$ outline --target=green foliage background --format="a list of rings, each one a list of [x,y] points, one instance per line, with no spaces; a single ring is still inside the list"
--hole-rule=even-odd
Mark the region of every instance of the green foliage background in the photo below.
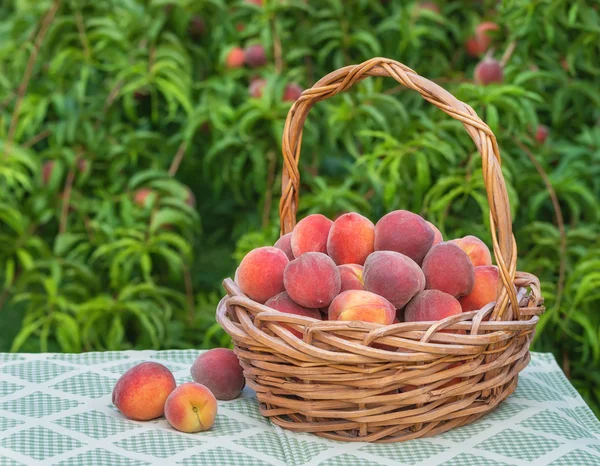
[[[393,57],[441,84],[475,109],[497,134],[513,210],[515,232],[519,246],[519,268],[540,276],[548,309],[539,326],[534,349],[553,352],[585,399],[600,413],[600,203],[600,19],[595,2],[556,0],[477,2],[466,0],[439,2],[440,14],[407,2],[370,0],[266,0],[263,7],[242,1],[204,0],[6,0],[0,3],[0,204],[0,350],[79,352],[106,349],[211,347],[230,343],[213,319],[215,307],[222,292],[220,284],[248,249],[276,241],[278,229],[277,209],[281,167],[280,140],[289,103],[281,100],[285,84],[296,81],[306,88],[331,70],[376,56]],[[463,127],[413,93],[397,87],[391,79],[369,79],[346,93],[314,106],[306,125],[303,142],[301,216],[315,211],[330,216],[354,209],[376,220],[387,211],[401,208],[419,212],[438,225],[447,238],[474,234],[489,242],[487,205],[478,156]],[[485,87],[473,84],[473,69],[478,60],[467,55],[463,44],[482,20],[493,20],[502,27],[494,36],[491,53],[498,59],[507,51],[504,83]],[[263,44],[269,63],[258,69],[227,69],[223,62],[230,47]],[[268,79],[262,98],[249,98],[247,85],[255,75]],[[540,123],[551,128],[547,142],[538,144],[532,136]],[[133,201],[140,189],[152,190],[142,204]],[[201,18],[205,26],[190,30],[190,23]],[[187,186],[198,201],[190,207]],[[36,46],[36,39],[47,25],[47,32]]]

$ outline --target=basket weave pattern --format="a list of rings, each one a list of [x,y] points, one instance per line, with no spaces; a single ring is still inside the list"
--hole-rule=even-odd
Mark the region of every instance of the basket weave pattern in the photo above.
[[[544,310],[539,281],[534,275],[516,271],[516,249],[507,193],[500,165],[500,156],[495,136],[470,107],[407,67],[391,59],[375,58],[361,64],[343,68],[329,74],[305,91],[289,111],[284,130],[282,147],[284,162],[280,215],[282,235],[291,231],[295,225],[300,182],[298,167],[304,121],[313,104],[345,90],[368,76],[388,76],[421,94],[423,98],[462,123],[474,142],[482,158],[482,167],[490,208],[490,222],[494,254],[501,278],[497,300],[481,309],[432,322],[408,322],[385,326],[366,322],[320,321],[311,318],[281,313],[247,298],[229,278],[224,283],[227,293],[217,308],[217,320],[232,338],[248,384],[256,392],[263,414],[282,427],[295,431],[310,432],[332,439],[348,441],[394,442],[437,434],[471,422],[492,410],[516,388],[518,374],[530,362],[529,348],[539,316]],[[291,334],[290,327],[303,333],[302,340]]]

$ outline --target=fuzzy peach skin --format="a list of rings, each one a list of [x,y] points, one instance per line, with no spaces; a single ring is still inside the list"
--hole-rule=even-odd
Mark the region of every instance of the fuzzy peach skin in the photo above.
[[[298,258],[303,254],[309,252],[314,252],[327,253],[327,242],[330,230],[333,224],[331,220],[320,214],[313,214],[304,218],[297,224],[292,232],[291,241],[291,246],[294,257]]]
[[[405,306],[415,294],[424,289],[425,285],[425,278],[422,271],[416,263],[407,256],[397,252],[391,251],[378,251],[373,253],[368,257],[364,267],[363,277],[366,290],[377,294],[384,297],[394,305],[397,310]]]
[[[132,420],[145,421],[157,418],[163,415],[165,401],[169,395],[177,386],[173,375],[169,369],[163,365],[155,362],[144,362],[133,367],[124,373],[117,382],[112,393],[112,402],[124,416]]]
[[[265,303],[268,299],[284,290],[283,278],[285,269],[289,262],[285,253],[280,249],[268,246],[255,249],[249,252],[241,262],[238,268],[236,281],[242,292],[255,301],[261,303]]]
[[[461,314],[462,310],[458,300],[451,295],[438,290],[424,290],[417,294],[407,305],[405,309],[404,316],[406,322],[433,321],[440,320],[453,315]]]
[[[460,298],[459,302],[462,308],[463,312],[467,312],[481,309],[486,305],[496,300],[499,281],[499,272],[497,266],[479,266],[474,268],[474,286],[471,292],[467,295]]]
[[[432,247],[423,262],[422,268],[426,281],[426,289],[433,289],[443,291],[457,298],[468,294],[472,291],[474,284],[474,268],[467,254],[459,247],[455,243],[449,242],[442,242]]]
[[[450,241],[457,245],[466,253],[473,264],[474,267],[483,266],[492,264],[491,255],[490,250],[484,242],[475,236],[470,235]]]
[[[309,317],[319,320],[323,320],[319,309],[313,309],[301,306],[291,299],[287,292],[283,292],[267,300],[265,305],[281,312],[286,313]],[[285,326],[292,334],[301,339],[303,336],[302,332],[296,330],[289,327]]]
[[[363,281],[363,266],[356,264],[346,264],[338,266],[341,279],[341,287],[340,292],[351,290],[363,290],[365,289]]]
[[[164,408],[165,416],[168,422],[176,429],[182,432],[191,433],[200,432],[208,430],[213,426],[217,411],[218,406],[216,398],[210,390],[205,386],[201,384],[192,382],[187,382],[177,387],[169,396],[166,401]]]
[[[375,251],[393,251],[401,253],[409,257],[420,265],[423,259],[433,244],[435,234],[424,219],[418,215],[405,210],[397,210],[387,214],[378,221],[375,227],[374,246]]]
[[[274,245],[277,248],[282,250],[286,255],[290,261],[295,259],[291,247],[291,239],[292,233],[288,233],[278,239]]]
[[[322,308],[328,306],[336,295],[338,295],[341,287],[341,281],[340,274],[333,260],[325,254],[317,252],[309,252],[302,255],[288,264],[284,272],[284,281],[285,289],[293,301],[305,307],[312,308]]]
[[[388,325],[392,323],[396,316],[396,309],[394,305],[381,296],[367,291],[355,290],[348,290],[340,294],[334,299],[329,307],[329,320],[354,321],[360,321],[378,323]]]
[[[428,221],[426,221],[426,222],[434,232],[434,238],[432,246],[444,241],[441,233],[439,229],[432,223]]]
[[[327,252],[337,265],[348,264],[356,264],[363,265],[366,259],[374,250],[374,234],[375,226],[370,220],[359,214],[353,212],[344,214],[337,218],[330,230],[327,242]]]
[[[231,349],[223,348],[214,348],[199,355],[196,359],[191,367],[190,372],[194,382],[204,385],[211,391],[218,400],[230,400],[238,397],[245,385],[245,381],[242,368],[236,355]]]

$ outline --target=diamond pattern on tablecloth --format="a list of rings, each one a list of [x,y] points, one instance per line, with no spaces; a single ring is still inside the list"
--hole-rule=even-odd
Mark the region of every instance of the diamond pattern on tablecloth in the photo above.
[[[469,439],[487,429],[492,425],[482,422],[478,422],[471,424],[451,429],[438,436],[440,438],[457,442],[463,442]]]
[[[24,388],[24,386],[23,385],[19,385],[14,383],[2,380],[0,380],[0,397],[3,397],[14,393]]]
[[[222,405],[220,407],[242,414],[247,417],[265,424],[269,424],[269,420],[260,413],[259,405],[258,401],[254,398],[240,398]]]
[[[196,454],[185,459],[177,463],[186,466],[211,466],[215,465],[248,466],[270,466],[270,464],[253,456],[249,456],[244,454],[221,447],[219,447]]]
[[[234,440],[234,443],[245,447],[251,450],[257,451],[276,458],[285,463],[287,463],[286,458],[286,452],[281,444],[278,436],[273,432],[261,432],[252,436]],[[309,457],[305,460],[308,461]]]
[[[565,418],[554,412],[549,410],[545,410],[536,414],[525,420],[519,423],[519,425],[538,431],[552,434],[563,437],[570,440],[575,440],[583,438],[594,438],[594,436],[585,429],[568,421]]]
[[[449,460],[443,463],[441,466],[511,466],[506,463],[497,461],[474,455],[466,453],[461,453]]]
[[[1,416],[0,417],[0,432],[2,432],[6,430],[16,426],[25,422],[23,421],[14,419]]]
[[[106,367],[102,368],[103,371],[107,371],[115,374],[119,376],[119,377],[123,374],[128,370],[135,366],[144,362],[150,362],[150,361],[136,360],[135,361],[131,361],[121,364],[114,366]],[[172,372],[177,372],[187,368],[186,366],[167,362],[168,363],[159,362],[169,369]],[[152,362],[157,362],[159,361],[151,361]]]
[[[22,398],[19,398],[0,403],[0,410],[8,411],[25,416],[40,418],[73,408],[81,404],[80,402],[73,400],[61,398],[43,393],[39,391],[30,394]]]
[[[552,466],[585,466],[600,465],[600,455],[594,455],[580,449],[576,449],[569,452],[551,463],[549,464]]]
[[[485,415],[483,419],[485,421],[505,421],[520,413],[522,411],[529,407],[515,403],[503,402],[493,411]]]
[[[278,427],[275,431],[283,448],[286,458],[286,463],[300,465],[310,460],[324,451],[330,449],[331,443],[327,444],[320,442],[316,442],[313,436],[300,435],[286,431]]]
[[[12,353],[0,353],[0,363],[15,361],[24,360],[25,358],[18,354]]]
[[[518,389],[508,399],[526,399],[534,401],[562,401],[563,397],[558,393],[556,391],[536,382],[530,378],[520,377],[518,384]]]
[[[152,359],[156,359],[164,361],[170,361],[181,364],[186,365],[191,365],[195,360],[200,353],[199,351],[195,350],[164,350],[166,351],[161,351],[149,356]]]
[[[71,415],[52,422],[73,431],[82,433],[92,438],[101,439],[123,432],[141,427],[139,424],[119,419],[99,411],[95,410]]]
[[[421,462],[448,449],[447,447],[435,444],[425,440],[420,439],[416,439],[409,442],[398,443],[394,444],[370,444],[359,449],[359,451],[362,451],[403,463],[414,464]]]
[[[545,437],[510,429],[505,429],[475,446],[479,449],[497,453],[508,457],[531,461],[559,447],[562,443]]]
[[[88,366],[101,364],[114,361],[129,359],[129,355],[125,353],[116,351],[106,351],[102,352],[90,352],[78,354],[71,353],[57,354],[48,359],[63,361],[75,364]]]
[[[2,372],[8,374],[18,377],[32,383],[43,383],[67,372],[75,370],[74,368],[66,366],[55,364],[51,362],[42,360],[32,360],[34,361],[22,362],[17,364],[13,364],[3,367]]]
[[[10,458],[2,456],[0,456],[0,466],[24,466],[23,463],[18,462]]]
[[[200,435],[183,435],[169,432],[164,430],[160,431],[149,430],[139,434],[126,438],[115,443],[115,446],[134,452],[140,452],[160,458],[166,458],[181,452],[187,449],[202,445],[206,442],[199,439]]]
[[[600,454],[600,443],[596,444],[592,444],[586,446],[599,452]]]
[[[29,429],[17,432],[1,440],[0,445],[6,448],[38,460],[43,460],[86,445],[66,435],[61,434],[40,426],[36,426]]]
[[[551,387],[556,391],[564,396],[574,398],[578,396],[578,392],[568,381],[568,379],[560,374],[555,373],[541,372],[533,372],[532,376],[542,381],[547,385]]]
[[[111,393],[113,388],[117,381],[117,378],[111,378],[92,372],[86,372],[68,378],[50,387],[67,393],[94,398],[98,398]]]
[[[143,466],[151,463],[132,459],[131,458],[119,455],[101,448],[97,448],[62,461],[55,466]]]
[[[323,461],[318,466],[349,466],[353,465],[368,466],[385,466],[381,463],[375,462],[368,460],[349,454],[341,454]]]
[[[587,430],[596,434],[600,434],[600,425],[597,419],[592,411],[589,407],[585,406],[579,406],[572,408],[561,408],[559,409],[570,417],[576,422],[581,425]]]
[[[211,429],[202,433],[202,436],[206,436],[217,437],[230,435],[238,433],[246,430],[252,427],[244,423],[228,417],[222,414],[218,413],[215,419],[215,423]]]

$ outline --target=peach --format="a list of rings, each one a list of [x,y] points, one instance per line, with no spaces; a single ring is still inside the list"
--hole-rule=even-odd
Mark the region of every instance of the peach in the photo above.
[[[328,306],[336,295],[338,295],[341,287],[341,281],[340,274],[333,260],[325,254],[317,252],[309,252],[302,255],[298,258],[290,262],[286,267],[284,273],[284,283],[285,289],[293,301],[305,307],[312,308],[320,308]]]
[[[145,207],[148,198],[152,196],[155,192],[151,189],[147,188],[142,188],[135,191],[134,198],[134,203],[140,207]]]
[[[547,126],[543,125],[539,125],[536,130],[535,133],[535,139],[538,143],[543,144],[546,140],[549,134],[549,129]]]
[[[133,420],[146,421],[162,416],[166,400],[169,395],[177,386],[173,375],[169,369],[163,365],[155,362],[144,362],[129,369],[119,378],[112,392],[112,402],[125,417]]]
[[[363,266],[356,264],[346,264],[338,266],[339,271],[341,280],[341,287],[340,292],[351,290],[365,290],[363,279]]]
[[[228,53],[226,57],[226,66],[231,69],[243,67],[245,62],[245,54],[243,49],[239,47],[233,47]]]
[[[295,83],[291,83],[286,85],[283,97],[283,101],[288,102],[293,102],[297,100],[301,95],[304,89],[299,85]]]
[[[379,220],[375,227],[374,246],[375,251],[393,251],[401,253],[409,257],[418,264],[420,264],[432,245],[434,238],[434,232],[423,218],[416,214],[405,210],[397,210],[387,214]]]
[[[165,417],[170,424],[176,429],[182,432],[191,433],[199,432],[209,430],[212,426],[216,417],[218,404],[216,399],[212,392],[205,386],[201,384],[192,382],[187,382],[177,387],[168,397],[164,406]]]
[[[434,239],[432,245],[432,246],[437,244],[441,242],[443,242],[443,237],[439,229],[432,223],[428,221],[426,221],[426,222],[434,232]]]
[[[478,25],[473,36],[468,39],[465,44],[468,54],[474,57],[478,57],[486,52],[491,44],[492,38],[488,33],[489,32],[497,31],[500,29],[497,24],[489,21],[485,21]]]
[[[287,233],[279,238],[273,246],[282,250],[286,255],[290,261],[295,259],[292,251],[291,244],[291,239],[292,233]]]
[[[243,374],[243,370],[236,355],[231,349],[223,348],[214,348],[199,355],[191,367],[190,373],[194,382],[204,385],[211,391],[218,400],[230,400],[238,397],[245,385],[245,380]]]
[[[375,226],[370,220],[359,214],[353,212],[344,214],[337,218],[331,227],[328,235],[327,244],[327,252],[337,265],[348,264],[356,264],[363,265],[366,259],[374,250],[374,236]]]
[[[490,251],[486,244],[480,239],[472,235],[468,235],[468,236],[450,241],[458,246],[466,253],[473,264],[474,267],[481,266],[491,265],[492,263]]]
[[[257,78],[251,81],[248,90],[251,97],[256,98],[261,98],[264,90],[267,84],[267,79]]]
[[[407,305],[405,309],[404,316],[406,322],[433,321],[440,320],[449,316],[460,314],[462,311],[460,304],[455,297],[447,293],[437,290],[424,290],[417,294]]]
[[[369,291],[353,290],[348,290],[335,297],[330,306],[328,312],[329,320],[352,321],[361,321],[377,323],[388,325],[392,323],[396,316],[396,309],[393,304],[383,297]]]
[[[422,271],[416,263],[409,257],[397,252],[391,251],[378,251],[371,254],[365,262],[363,278],[366,290],[381,295],[393,304],[397,310],[404,307],[416,294],[424,289],[425,285],[425,277]]]
[[[241,262],[238,268],[236,281],[242,292],[246,294],[249,298],[261,303],[265,303],[268,299],[284,290],[284,271],[289,262],[288,258],[282,250],[268,246],[255,249],[249,252]]]
[[[426,280],[426,289],[432,289],[442,291],[451,295],[457,298],[468,294],[472,291],[474,283],[474,267],[466,253],[454,243],[448,242],[443,242],[433,246],[423,261],[422,269]]]
[[[459,299],[463,312],[467,312],[480,309],[486,305],[496,300],[499,280],[499,272],[497,266],[479,266],[474,268],[474,286],[472,290],[468,295],[464,296]]]
[[[267,59],[264,46],[258,44],[248,46],[245,50],[245,61],[248,66],[252,68],[261,67],[267,63]]]
[[[474,80],[476,84],[487,85],[493,83],[502,83],[504,79],[503,72],[503,65],[498,61],[492,58],[485,58],[477,64],[474,70]]]
[[[309,317],[319,320],[323,320],[319,309],[314,309],[303,307],[292,300],[289,296],[287,292],[283,292],[267,300],[265,305],[281,312],[286,313]],[[301,339],[303,336],[302,332],[296,330],[285,326],[292,334]]]
[[[291,247],[295,258],[299,258],[303,254],[309,252],[314,252],[327,253],[327,243],[330,230],[333,224],[333,222],[324,216],[319,214],[314,214],[306,217],[299,222],[295,227],[292,233],[291,242]]]

